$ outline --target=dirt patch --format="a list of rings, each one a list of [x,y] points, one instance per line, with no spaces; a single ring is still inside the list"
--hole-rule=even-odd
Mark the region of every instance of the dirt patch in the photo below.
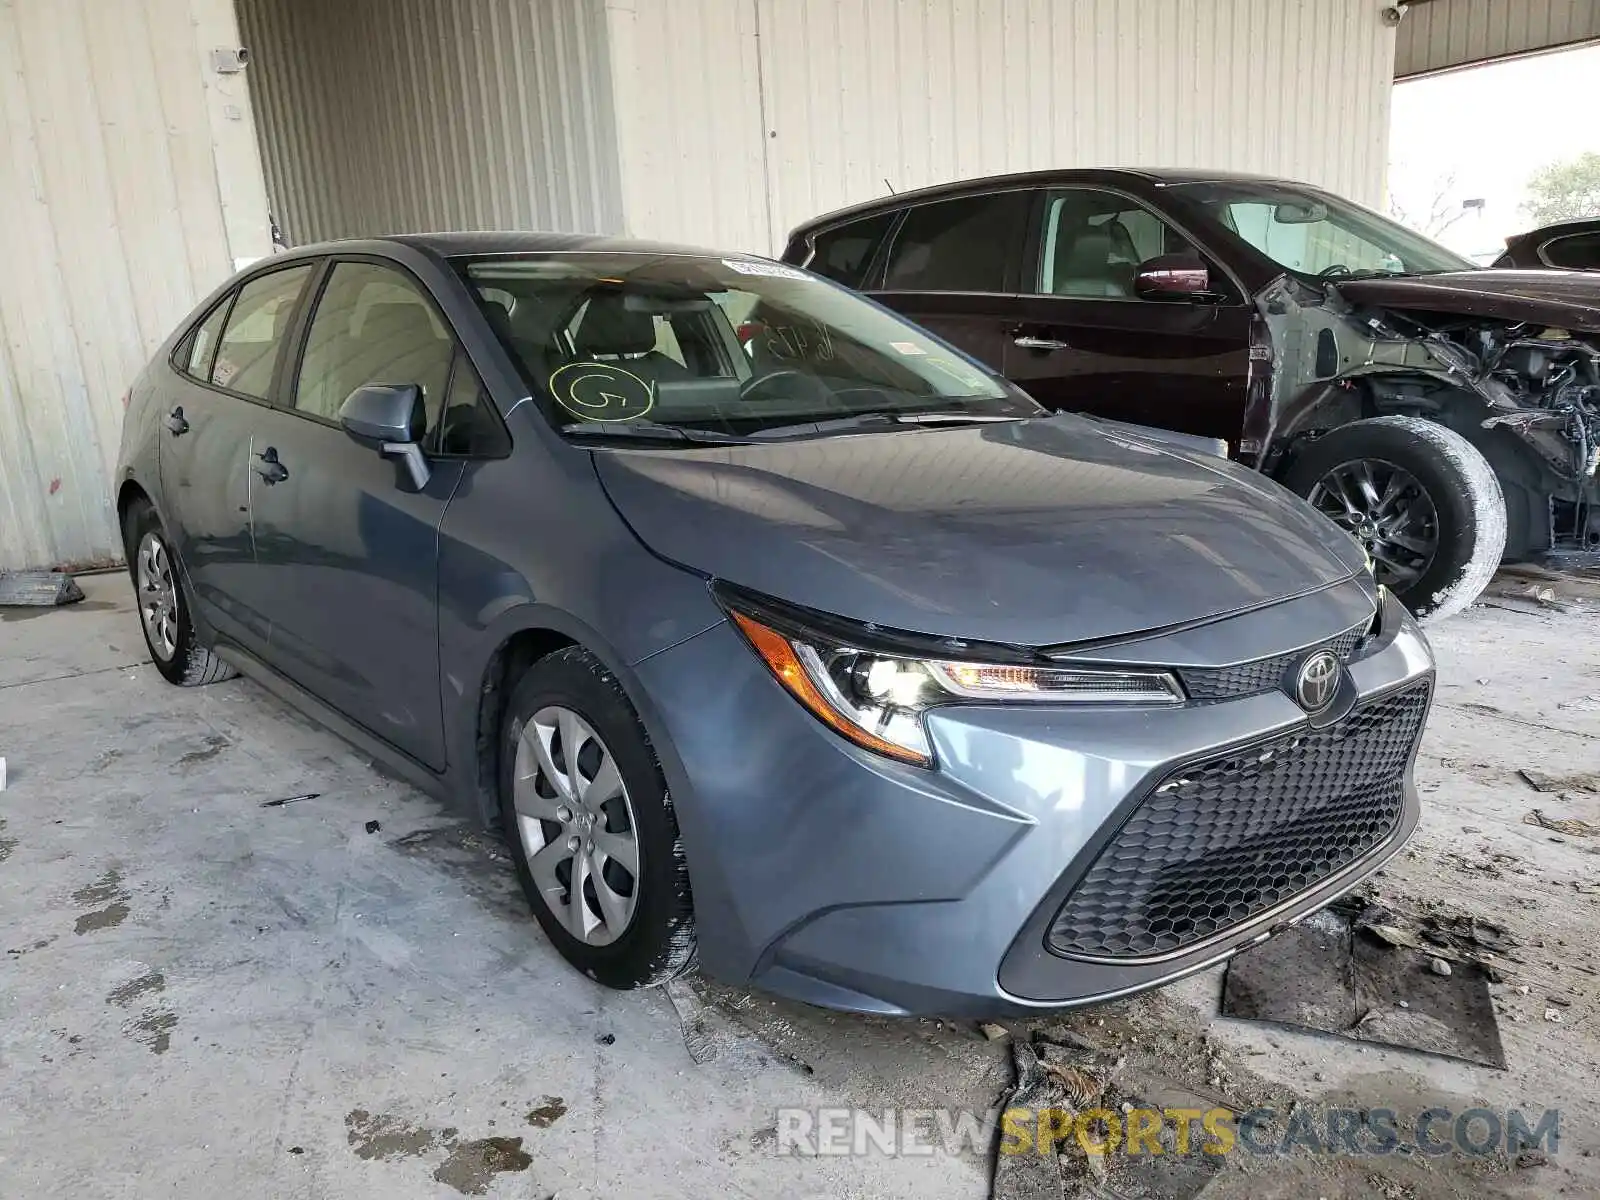
[[[128,905],[118,902],[101,909],[80,915],[75,922],[74,931],[77,935],[115,927],[121,924],[130,913]]]
[[[202,747],[183,754],[176,763],[178,769],[184,770],[213,759],[232,744],[230,740],[219,735],[209,735],[204,738]]]
[[[565,1115],[568,1107],[561,1096],[543,1096],[527,1115],[526,1119],[528,1124],[536,1128],[548,1128]]]
[[[125,901],[130,897],[123,885],[123,876],[118,868],[112,866],[95,882],[85,886],[72,893],[72,899],[81,904],[104,904],[111,901]]]
[[[356,1108],[345,1117],[348,1142],[358,1157],[369,1161],[421,1156],[438,1147],[447,1140],[453,1142],[456,1129],[435,1129],[414,1125],[401,1118],[386,1114],[373,1114],[366,1110]]]
[[[434,1172],[434,1178],[463,1194],[472,1195],[485,1195],[495,1174],[525,1171],[531,1164],[532,1157],[522,1150],[523,1139],[519,1137],[491,1137],[457,1144],[449,1156]]]
[[[124,1026],[124,1033],[158,1055],[163,1054],[169,1049],[172,1032],[179,1022],[176,1013],[163,1009],[153,1009]]]
[[[522,1148],[522,1137],[493,1137],[462,1141],[454,1127],[436,1129],[411,1123],[403,1118],[356,1108],[346,1116],[347,1141],[358,1157],[368,1161],[421,1157],[442,1148],[448,1155],[434,1171],[434,1179],[465,1195],[485,1195],[496,1174],[525,1171],[533,1160]],[[550,1124],[567,1110],[560,1097],[543,1097],[543,1107],[534,1110],[559,1109],[545,1124]]]
[[[19,843],[17,839],[0,836],[0,861],[4,862],[8,859]],[[0,819],[0,835],[4,833],[7,824],[4,819]]]
[[[106,997],[107,1002],[125,1007],[141,996],[163,991],[165,985],[164,976],[159,972],[152,971],[115,988]]]

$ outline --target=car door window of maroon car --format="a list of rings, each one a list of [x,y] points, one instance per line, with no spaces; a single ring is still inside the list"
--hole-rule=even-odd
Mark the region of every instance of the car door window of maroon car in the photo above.
[[[1131,299],[1136,297],[1135,282],[1143,263],[1166,255],[1185,254],[1200,257],[1191,244],[1153,213],[1117,194],[1086,189],[1069,189],[1051,193],[1047,199],[1037,279],[1037,294],[1078,297]]]

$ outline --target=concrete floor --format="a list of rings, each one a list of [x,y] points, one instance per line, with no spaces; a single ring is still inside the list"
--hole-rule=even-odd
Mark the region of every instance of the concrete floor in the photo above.
[[[708,986],[700,989],[714,1058],[694,1063],[666,992],[607,993],[565,967],[530,918],[501,850],[245,680],[191,690],[168,687],[148,664],[123,575],[84,578],[86,602],[63,610],[0,610],[0,754],[10,762],[0,821],[0,1196],[454,1197],[762,1197],[970,1198],[988,1194],[982,1157],[796,1159],[771,1152],[778,1106],[992,1105],[1011,1078],[1006,1049],[967,1026],[848,1018]],[[1524,943],[1499,1000],[1511,1069],[1504,1072],[1214,1018],[1216,973],[1108,1013],[1138,1031],[1146,1049],[1127,1068],[1251,1076],[1305,1098],[1401,1106],[1431,1098],[1564,1109],[1562,1154],[1531,1171],[1408,1164],[1300,1165],[1281,1180],[1283,1196],[1600,1195],[1592,1080],[1600,1075],[1596,919],[1600,914],[1600,838],[1561,838],[1521,822],[1529,808],[1600,823],[1600,795],[1537,796],[1515,778],[1515,767],[1600,771],[1600,698],[1600,654],[1593,611],[1558,613],[1518,600],[1472,610],[1436,631],[1443,682],[1418,772],[1429,808],[1412,850],[1385,874],[1385,888],[1490,912]],[[1565,1000],[1560,1023],[1544,1021],[1548,993]],[[1244,1194],[1269,1195],[1259,1169]],[[1106,1018],[1088,1013],[1073,1020],[1091,1032]]]

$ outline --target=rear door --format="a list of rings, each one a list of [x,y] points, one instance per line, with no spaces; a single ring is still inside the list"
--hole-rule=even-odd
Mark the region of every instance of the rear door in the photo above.
[[[431,479],[416,490],[400,459],[384,457],[349,437],[338,424],[339,409],[352,390],[367,383],[416,384],[421,388],[427,415],[423,444],[436,450],[447,425],[470,429],[472,417],[452,395],[452,372],[457,370],[456,341],[449,325],[414,277],[381,260],[351,259],[333,263],[305,328],[298,369],[281,392],[279,406],[265,415],[256,439],[252,507],[261,606],[273,613],[269,660],[275,668],[354,721],[436,770],[444,766],[437,630],[437,531],[462,470],[461,459],[431,454]],[[471,367],[463,361],[458,382],[472,392]]]
[[[905,208],[872,272],[868,293],[997,371],[1004,371],[1006,347],[1017,319],[1016,287],[1031,192],[1017,189],[960,196]]]
[[[1075,187],[1039,192],[1028,222],[1032,230],[1016,309],[1005,351],[1004,374],[1046,406],[1225,439],[1236,448],[1242,429],[1248,373],[1249,315],[1244,299],[1217,264],[1208,262],[1215,299],[1143,298],[1134,289],[1141,264],[1165,254],[1205,258],[1185,236],[1149,208],[1125,195],[1100,188]]]
[[[289,326],[316,264],[301,263],[254,276],[217,303],[180,345],[172,364],[159,462],[168,528],[204,619],[220,633],[259,654],[268,639],[269,616],[250,602],[250,579],[254,564],[249,524],[251,440],[281,366]]]

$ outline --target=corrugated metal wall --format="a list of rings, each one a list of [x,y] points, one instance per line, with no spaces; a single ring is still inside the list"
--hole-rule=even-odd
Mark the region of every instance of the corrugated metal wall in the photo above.
[[[1519,54],[1600,39],[1600,0],[1432,0],[1412,6],[1400,26],[1396,49],[1395,74],[1398,79]]]
[[[777,249],[789,227],[821,211],[899,190],[990,172],[1090,165],[1193,165],[1277,173],[1322,184],[1370,204],[1382,200],[1394,34],[1371,0],[816,0],[613,0],[608,4],[628,228],[633,232],[760,250]]]
[[[235,262],[269,252],[265,202],[244,75],[216,76],[208,66],[212,48],[239,44],[230,0],[0,0],[0,569],[120,559],[122,553],[108,486],[120,439],[121,396],[150,353],[198,298],[232,272]]]
[[[239,0],[240,21],[255,57],[252,71],[273,211],[290,242],[298,244],[331,238],[441,229],[539,229],[616,231],[622,227],[601,0]]]

